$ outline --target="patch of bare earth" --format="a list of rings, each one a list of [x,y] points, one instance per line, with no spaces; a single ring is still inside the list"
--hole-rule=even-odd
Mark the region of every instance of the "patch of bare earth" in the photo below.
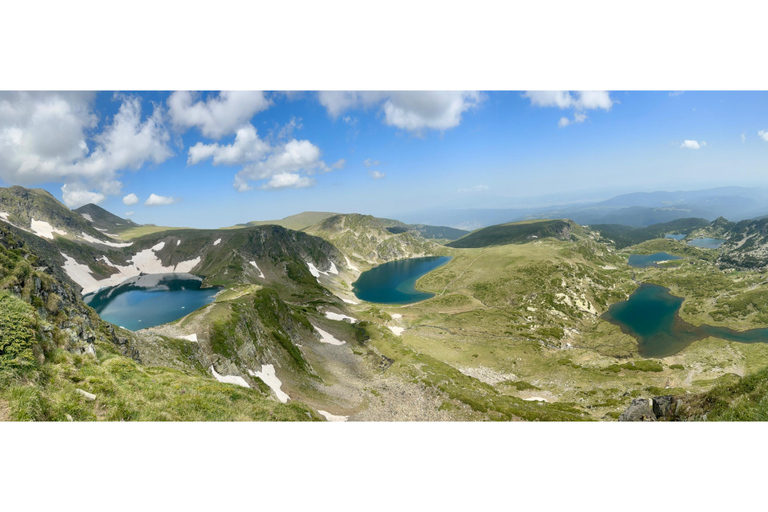
[[[9,421],[11,420],[10,411],[10,407],[7,401],[0,400],[0,421]]]

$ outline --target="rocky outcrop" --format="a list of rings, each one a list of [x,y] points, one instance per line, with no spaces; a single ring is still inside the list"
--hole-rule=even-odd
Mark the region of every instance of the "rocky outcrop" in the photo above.
[[[634,399],[624,412],[618,418],[619,421],[678,421],[684,418],[685,413],[689,408],[686,404],[683,397],[677,397],[670,395],[654,397],[650,400],[641,398]]]
[[[657,418],[654,412],[652,404],[647,399],[637,398],[632,401],[630,405],[618,418],[619,421],[656,421]]]

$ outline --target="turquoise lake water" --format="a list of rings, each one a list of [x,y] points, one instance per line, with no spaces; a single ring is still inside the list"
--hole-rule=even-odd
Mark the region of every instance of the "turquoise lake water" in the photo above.
[[[713,249],[719,248],[725,241],[724,239],[702,238],[697,238],[689,241],[688,244],[695,247]]]
[[[683,234],[668,234],[664,236],[666,238],[678,240],[678,241],[683,239],[687,235]]]
[[[415,284],[418,279],[429,272],[447,263],[452,258],[444,256],[440,257],[434,256],[393,261],[379,265],[361,274],[357,281],[353,285],[353,291],[359,299],[370,302],[388,304],[406,304],[418,302],[433,297],[432,293],[416,290]]]
[[[649,255],[644,255],[634,254],[629,256],[628,261],[628,265],[638,268],[642,268],[655,265],[659,261],[677,260],[682,258],[678,256],[671,255],[664,252],[660,252]]]
[[[730,341],[746,343],[768,343],[768,327],[743,331],[736,331],[728,328],[707,325],[695,326],[681,319],[678,314],[684,299],[670,294],[668,289],[657,285],[643,284],[627,300],[612,305],[602,318],[620,327],[622,331],[635,337],[638,341],[639,352],[641,356],[651,358],[660,358],[673,355],[695,341],[709,337],[715,337]]]
[[[103,289],[93,294],[84,297],[84,301],[96,311],[102,319],[132,331],[164,324],[178,319],[212,302],[221,288],[201,288],[202,278],[189,274],[156,274],[135,277],[124,282],[117,286]]]

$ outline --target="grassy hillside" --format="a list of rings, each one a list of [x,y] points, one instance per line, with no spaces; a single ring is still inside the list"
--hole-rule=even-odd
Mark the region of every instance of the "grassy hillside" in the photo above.
[[[274,400],[265,385],[247,389],[219,383],[207,375],[203,365],[186,363],[175,369],[160,366],[144,367],[122,353],[120,347],[131,350],[109,324],[100,320],[71,287],[46,271],[49,267],[4,225],[0,225],[0,382],[0,419],[24,421],[109,420],[299,420],[320,419],[312,410],[299,404],[281,404]],[[161,339],[165,352],[189,353],[183,340]],[[141,335],[133,334],[133,343],[142,343]]]
[[[576,224],[567,220],[538,220],[534,221],[526,221],[497,225],[477,230],[465,236],[445,245],[455,248],[476,248],[517,243],[525,243],[537,239],[552,237],[563,239],[570,239],[572,233],[580,229]]]
[[[298,214],[286,217],[280,220],[252,221],[247,224],[253,226],[272,225],[277,225],[294,230],[301,230],[318,223],[337,214],[330,212],[303,212]]]

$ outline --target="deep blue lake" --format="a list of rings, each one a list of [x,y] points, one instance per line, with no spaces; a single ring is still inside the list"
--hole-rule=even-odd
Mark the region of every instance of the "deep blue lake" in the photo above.
[[[96,311],[102,319],[132,331],[164,324],[178,319],[212,302],[221,288],[201,288],[202,278],[189,274],[153,274],[132,278],[117,286],[103,289],[95,293],[84,297],[84,301]]]
[[[384,263],[362,273],[358,279],[353,285],[353,291],[359,299],[370,302],[388,304],[406,304],[418,302],[432,297],[435,294],[416,290],[415,284],[418,279],[429,272],[447,263],[452,258],[445,256],[434,256],[432,257],[412,258]]]
[[[681,319],[678,314],[684,299],[670,294],[668,289],[657,285],[642,284],[627,300],[611,305],[607,312],[603,314],[602,318],[620,327],[622,331],[635,337],[638,341],[638,347],[641,357],[660,358],[675,354],[693,342],[710,336],[730,341],[746,343],[768,343],[768,328],[761,328],[743,331],[736,331],[728,328],[707,325],[695,326]]]
[[[719,248],[725,241],[724,239],[702,238],[697,238],[689,241],[688,244],[695,247],[713,249]]]
[[[649,255],[634,254],[629,256],[628,263],[631,267],[642,268],[655,265],[659,261],[677,260],[682,258],[678,256],[671,255],[664,252],[660,252]]]

